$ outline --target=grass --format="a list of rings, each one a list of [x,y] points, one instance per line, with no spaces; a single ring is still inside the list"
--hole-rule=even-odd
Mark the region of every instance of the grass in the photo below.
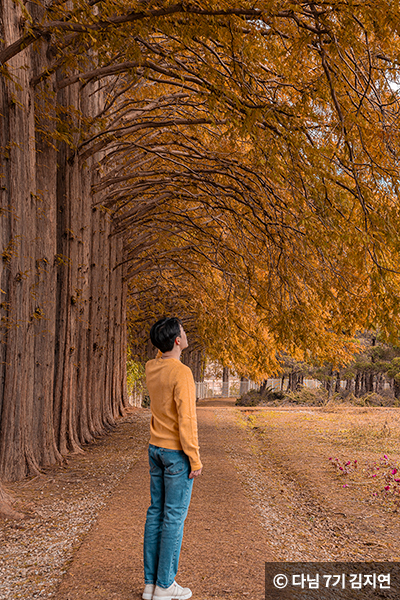
[[[247,423],[253,427],[287,429],[289,422],[292,429],[301,431],[304,436],[314,438],[314,441],[321,443],[329,443],[338,447],[342,447],[390,452],[398,451],[400,443],[400,410],[395,408],[372,408],[340,406],[333,408],[329,407],[317,408],[289,408],[266,409],[249,416]]]
[[[322,472],[328,475],[332,483],[338,488],[361,486],[364,490],[363,494],[374,503],[379,502],[385,504],[391,510],[397,511],[400,507],[400,411],[396,408],[341,406],[319,407],[282,407],[274,409],[265,409],[246,415],[242,413],[243,423],[262,441],[277,452],[293,451],[293,439],[301,452],[304,468],[311,479],[320,477]],[[315,460],[308,464],[312,454]]]

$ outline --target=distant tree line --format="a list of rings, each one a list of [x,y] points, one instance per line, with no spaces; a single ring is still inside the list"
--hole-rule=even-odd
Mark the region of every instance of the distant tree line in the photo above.
[[[287,391],[296,391],[302,387],[305,379],[314,379],[320,381],[323,387],[329,394],[338,393],[344,395],[353,394],[357,397],[373,392],[378,394],[387,393],[393,394],[395,398],[400,398],[400,348],[381,340],[379,334],[365,333],[357,336],[360,348],[359,352],[354,355],[354,359],[345,366],[339,367],[327,362],[323,365],[309,364],[303,361],[298,361],[288,356],[281,360],[282,369],[280,375],[282,379],[281,389]],[[266,381],[262,386],[266,387]]]

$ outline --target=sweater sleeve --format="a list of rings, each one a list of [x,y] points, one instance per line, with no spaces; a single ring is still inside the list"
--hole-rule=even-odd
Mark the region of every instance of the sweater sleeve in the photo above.
[[[192,470],[199,470],[202,466],[199,453],[199,449],[197,427],[196,402],[196,396],[195,385],[192,373],[188,367],[184,367],[179,373],[174,389],[174,398],[176,405],[178,417],[179,433],[180,442],[183,450],[189,458]]]

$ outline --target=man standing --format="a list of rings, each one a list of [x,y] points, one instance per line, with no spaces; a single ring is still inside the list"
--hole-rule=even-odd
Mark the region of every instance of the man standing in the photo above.
[[[151,418],[149,451],[151,504],[147,512],[144,539],[144,565],[145,587],[142,597],[145,600],[188,600],[192,595],[191,589],[179,586],[175,581],[183,535],[184,522],[188,511],[194,479],[201,474],[202,465],[200,461],[197,428],[195,386],[191,370],[180,362],[180,354],[188,345],[185,332],[179,319],[175,318],[163,318],[152,326],[150,336],[153,345],[159,349],[158,357],[146,363],[146,382],[150,397]]]

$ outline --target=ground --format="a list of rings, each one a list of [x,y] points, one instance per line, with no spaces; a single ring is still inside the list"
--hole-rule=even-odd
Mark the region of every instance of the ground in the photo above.
[[[195,482],[192,502],[186,524],[178,581],[192,588],[194,600],[213,600],[248,597],[257,600],[264,598],[264,561],[400,560],[395,469],[400,460],[398,409],[346,407],[311,408],[307,407],[236,408],[230,399],[198,402],[199,433],[204,472]],[[17,499],[17,508],[31,515],[23,521],[3,521],[0,530],[0,600],[51,598],[58,600],[140,600],[142,588],[142,543],[145,514],[149,499],[149,479],[146,455],[149,419],[149,410],[133,409],[112,433],[86,449],[85,454],[72,457],[66,467],[51,469],[40,478],[8,486]],[[390,479],[389,490],[384,489]]]

